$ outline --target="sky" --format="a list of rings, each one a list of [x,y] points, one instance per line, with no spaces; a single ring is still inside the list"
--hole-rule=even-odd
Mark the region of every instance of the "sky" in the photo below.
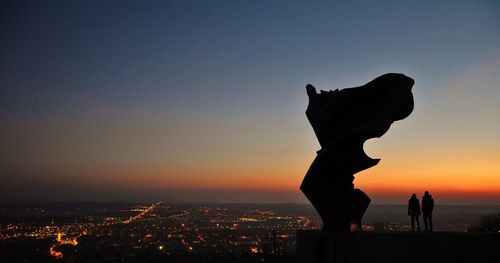
[[[416,81],[413,89],[415,108],[409,117],[395,123],[383,137],[367,141],[363,147],[370,157],[383,159],[378,165],[355,175],[355,186],[367,193],[374,203],[405,203],[411,194],[429,190],[438,203],[500,203],[500,3],[495,1],[304,1],[1,1],[0,11],[0,199],[4,201],[124,201],[157,200],[195,202],[308,202],[298,188],[320,146],[304,114],[308,101],[304,86],[311,82],[317,89],[330,90],[359,86],[386,72],[402,72]]]

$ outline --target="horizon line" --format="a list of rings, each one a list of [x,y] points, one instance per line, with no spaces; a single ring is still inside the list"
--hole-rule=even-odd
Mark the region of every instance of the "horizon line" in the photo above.
[[[34,200],[12,201],[0,201],[0,205],[9,204],[33,204],[54,203],[61,204],[84,203],[98,203],[102,204],[111,203],[136,204],[155,203],[160,202],[163,204],[176,204],[174,205],[183,204],[194,205],[198,204],[203,205],[305,205],[313,207],[311,203],[301,202],[234,202],[200,201],[166,201],[158,199],[152,200],[139,200],[135,201],[119,200],[59,200],[40,200],[36,201]],[[487,204],[481,203],[466,203],[462,204],[452,203],[439,203],[434,205],[439,206],[500,206],[500,200],[496,203],[491,203]],[[376,203],[371,203],[370,206],[375,205],[408,205],[405,203],[385,202],[378,202]]]

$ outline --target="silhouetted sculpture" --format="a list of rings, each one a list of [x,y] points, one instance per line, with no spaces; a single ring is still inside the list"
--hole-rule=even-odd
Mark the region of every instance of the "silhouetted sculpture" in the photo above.
[[[323,221],[323,230],[333,232],[350,232],[351,224],[356,224],[361,229],[361,219],[371,200],[365,193],[358,189],[353,189],[354,174],[377,164],[381,159],[372,159],[363,152],[363,145],[366,140],[376,137],[380,137],[387,132],[393,122],[408,117],[413,109],[413,97],[411,91],[414,80],[402,74],[390,73],[381,76],[362,86],[331,91],[321,91],[319,95],[310,83],[306,88],[309,99],[306,115],[313,128],[321,146],[302,183],[300,188],[316,209]]]
[[[419,233],[420,231],[419,219],[420,211],[420,206],[418,198],[417,199],[416,194],[412,194],[411,198],[409,200],[408,211],[408,215],[412,216],[411,217],[412,231],[413,233],[415,231],[414,226],[415,228],[415,221],[416,221],[417,228]]]
[[[426,231],[433,231],[432,214],[432,212],[434,208],[434,200],[427,190],[426,192],[425,190],[424,196],[422,198],[422,211],[423,219]]]

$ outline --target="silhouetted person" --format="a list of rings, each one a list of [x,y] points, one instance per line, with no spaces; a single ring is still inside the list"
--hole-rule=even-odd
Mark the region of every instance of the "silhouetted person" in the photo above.
[[[434,201],[432,197],[427,190],[425,193],[422,199],[422,209],[423,219],[426,231],[433,231],[432,214],[432,213],[434,206]]]
[[[419,218],[420,212],[420,206],[419,201],[417,198],[416,194],[412,194],[411,198],[409,200],[408,211],[408,215],[412,216],[411,217],[412,231],[413,233],[415,231],[414,226],[415,228],[415,222],[416,220],[417,228],[418,232],[420,232]]]

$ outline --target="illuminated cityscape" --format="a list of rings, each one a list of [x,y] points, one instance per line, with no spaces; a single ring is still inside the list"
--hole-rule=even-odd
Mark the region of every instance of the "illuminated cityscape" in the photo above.
[[[62,213],[73,220],[68,222],[50,220],[48,224],[44,225],[45,214],[50,213],[46,210],[35,208],[28,211],[37,211],[41,222],[29,222],[2,224],[0,230],[3,248],[11,246],[17,242],[34,245],[38,255],[23,254],[29,259],[37,258],[49,260],[48,255],[52,259],[67,259],[82,260],[99,259],[107,261],[142,259],[151,257],[155,260],[173,258],[180,259],[195,259],[199,260],[198,256],[208,255],[214,258],[205,260],[216,262],[220,260],[231,262],[238,259],[246,258],[261,261],[267,258],[277,258],[286,261],[286,255],[292,253],[295,248],[295,234],[298,229],[312,229],[321,227],[319,219],[287,213],[282,213],[267,209],[221,205],[170,205],[159,202],[153,204],[129,205],[123,204],[107,207],[96,205],[92,208],[73,207]],[[89,211],[89,215],[78,215],[81,210]],[[51,216],[58,217],[57,212]]]
[[[321,229],[321,222],[310,205],[296,204],[169,204],[160,202],[146,204],[124,203],[58,203],[14,205],[4,204],[1,209],[0,226],[0,256],[2,260],[38,262],[74,261],[78,262],[85,261],[110,262],[121,261],[158,261],[173,260],[177,262],[260,262],[264,261],[283,262],[293,262],[296,244],[296,234],[298,229]],[[403,211],[404,206],[388,206],[380,205],[374,207],[367,215],[367,220],[363,226],[363,231],[388,232],[404,232],[412,230],[403,212],[401,218],[385,210]],[[440,208],[436,222],[436,229],[442,231],[466,231],[475,218],[486,211],[473,207],[466,208],[449,206]],[[457,210],[463,211],[462,216],[456,217]]]

